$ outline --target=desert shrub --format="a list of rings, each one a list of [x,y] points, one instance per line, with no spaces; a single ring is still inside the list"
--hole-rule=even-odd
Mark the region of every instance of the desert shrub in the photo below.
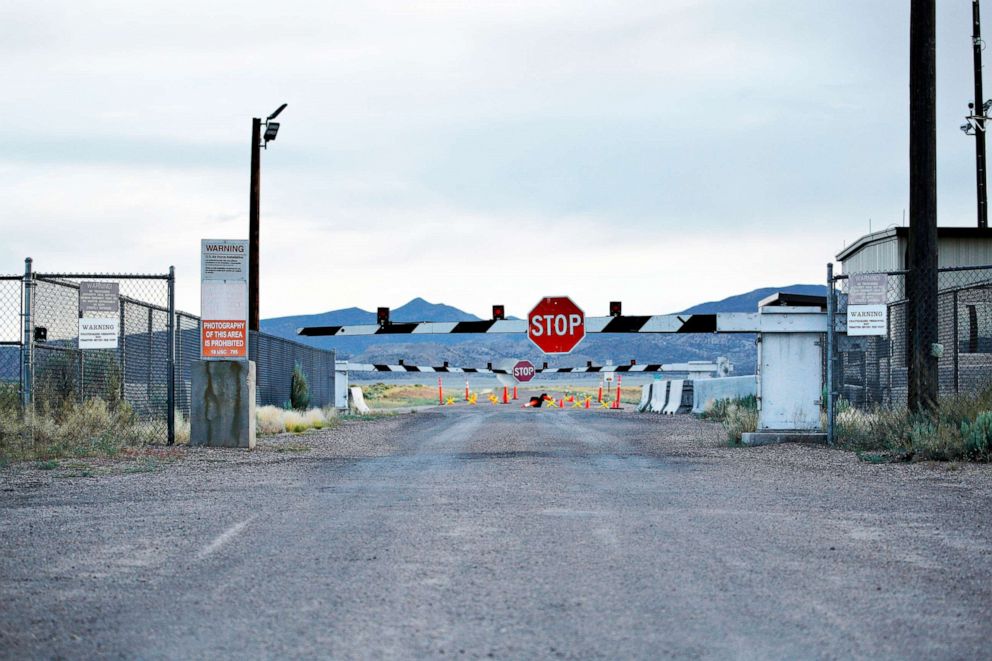
[[[190,421],[178,408],[175,413],[175,440],[176,444],[188,444],[190,439],[191,431],[191,426]]]
[[[963,422],[961,428],[961,433],[965,449],[971,459],[992,460],[992,411],[986,411],[978,415],[973,423]]]
[[[117,455],[123,447],[143,445],[161,438],[161,422],[140,421],[130,405],[119,400],[113,403],[99,398],[92,398],[80,403],[65,401],[55,408],[47,403],[38,404],[34,410],[23,415],[16,412],[0,413],[0,456],[10,459],[44,459],[73,456]]]
[[[256,410],[256,432],[263,434],[275,434],[285,432],[285,425],[284,420],[285,410],[271,405],[258,407]]]
[[[308,381],[301,364],[296,361],[293,371],[291,381],[291,405],[293,409],[300,411],[304,411],[309,408],[311,399]]]
[[[757,412],[757,398],[753,395],[746,395],[748,396],[737,398],[726,398],[708,401],[700,417],[716,421],[724,421],[727,417],[729,411],[733,409],[736,415],[740,410]]]
[[[740,400],[732,401],[726,406],[723,412],[722,422],[727,433],[728,440],[733,443],[740,443],[743,433],[757,432],[758,414],[756,400],[752,403],[747,397]]]
[[[362,386],[363,394],[366,400],[373,400],[383,398],[390,391],[390,386],[382,382],[378,382],[367,386]]]
[[[321,429],[331,425],[331,417],[324,410],[316,408],[305,411],[286,410],[273,406],[263,406],[256,409],[256,430],[262,434],[276,434],[286,432],[300,433],[309,429]]]
[[[986,389],[978,393],[941,398],[939,411],[932,415],[912,413],[905,409],[889,409],[878,407],[868,410],[855,409],[842,400],[838,400],[835,430],[835,439],[840,446],[856,450],[882,451],[897,454],[906,459],[945,460],[950,461],[963,460],[992,461],[992,389]]]

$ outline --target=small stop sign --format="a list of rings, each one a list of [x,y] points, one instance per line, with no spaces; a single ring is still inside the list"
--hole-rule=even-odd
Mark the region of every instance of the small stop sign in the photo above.
[[[528,313],[528,338],[545,353],[569,353],[581,342],[585,335],[584,312],[567,297],[545,297]]]
[[[525,383],[532,380],[536,373],[536,368],[530,361],[522,360],[515,364],[511,371],[512,376],[519,382]]]

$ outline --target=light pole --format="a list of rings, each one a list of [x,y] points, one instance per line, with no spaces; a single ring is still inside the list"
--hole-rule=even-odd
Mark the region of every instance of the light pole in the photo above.
[[[284,103],[266,118],[264,134],[262,132],[262,119],[252,118],[251,157],[250,190],[249,264],[249,330],[259,331],[260,320],[259,313],[259,243],[260,157],[260,149],[267,148],[267,142],[275,140],[280,124],[272,121],[288,106]]]
[[[977,221],[978,228],[988,227],[986,160],[986,144],[985,135],[987,115],[992,107],[992,101],[984,100],[982,74],[982,51],[985,45],[981,38],[979,0],[972,1],[973,34],[974,101],[968,105],[970,111],[965,123],[960,129],[968,135],[974,135],[976,142]]]

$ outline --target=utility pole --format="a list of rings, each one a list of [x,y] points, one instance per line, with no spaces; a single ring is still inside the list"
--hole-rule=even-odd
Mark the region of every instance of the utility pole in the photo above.
[[[980,5],[979,0],[972,1],[973,28],[974,89],[975,93],[972,109],[973,119],[975,125],[977,196],[977,220],[979,228],[988,228],[987,199],[986,154],[985,123],[984,118],[986,114],[982,75],[982,46],[980,20]]]
[[[910,17],[910,219],[908,235],[908,271],[906,278],[908,305],[908,405],[911,410],[919,412],[934,412],[938,404],[938,375],[936,350],[938,317],[937,312],[937,203],[936,158],[936,82],[935,59],[936,23],[935,0],[911,0]]]
[[[260,168],[261,118],[252,118],[252,125],[250,191],[249,265],[249,330],[259,331],[259,238]]]

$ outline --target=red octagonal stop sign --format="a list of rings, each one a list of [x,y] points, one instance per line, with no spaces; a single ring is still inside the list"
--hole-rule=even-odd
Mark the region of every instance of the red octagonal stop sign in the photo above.
[[[545,297],[528,313],[528,338],[546,354],[570,353],[582,340],[585,334],[584,312],[567,297]]]
[[[524,383],[531,381],[534,377],[536,373],[536,368],[529,360],[519,360],[513,367],[510,374],[518,381]]]

